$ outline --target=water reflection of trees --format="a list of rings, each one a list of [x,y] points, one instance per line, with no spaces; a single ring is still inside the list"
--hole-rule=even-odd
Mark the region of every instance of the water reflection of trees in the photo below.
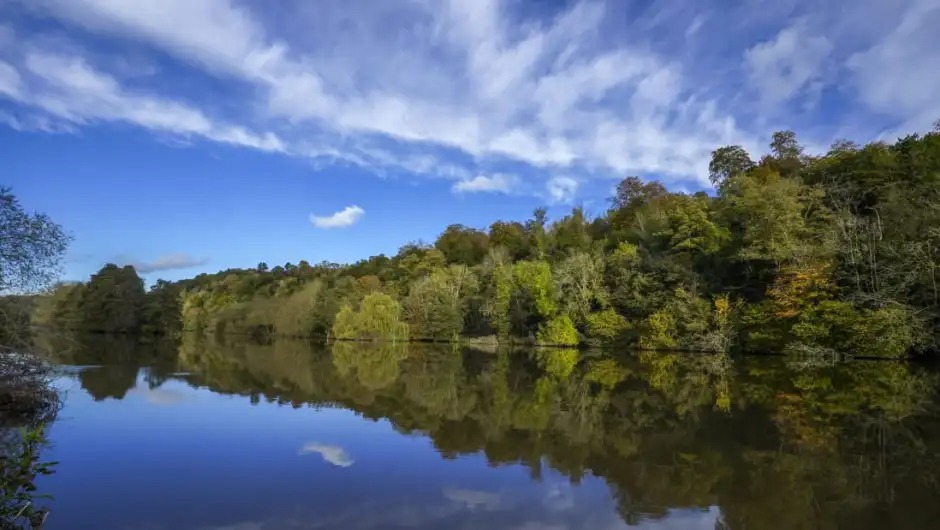
[[[139,371],[143,366],[148,368],[143,378],[150,388],[157,387],[174,373],[179,349],[175,343],[164,341],[141,342],[136,337],[125,335],[84,334],[48,334],[35,337],[42,351],[53,352],[54,359],[57,363],[83,367],[77,374],[81,387],[97,401],[110,398],[121,399],[136,386]]]
[[[492,464],[525,463],[537,478],[546,464],[577,481],[591,472],[607,481],[626,522],[665,515],[670,508],[720,506],[725,528],[927,528],[931,517],[939,520],[940,423],[935,411],[937,378],[931,373],[899,364],[859,363],[815,366],[789,365],[781,359],[751,358],[736,361],[724,356],[669,354],[602,356],[563,350],[488,353],[422,346],[340,343],[329,353],[303,342],[215,342],[186,336],[179,347],[179,369],[191,372],[190,382],[218,391],[295,405],[336,406],[352,409],[369,418],[387,418],[400,432],[426,434],[444,457],[483,452]]]

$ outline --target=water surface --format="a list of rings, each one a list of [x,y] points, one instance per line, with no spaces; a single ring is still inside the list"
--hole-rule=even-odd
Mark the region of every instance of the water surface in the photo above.
[[[940,528],[940,417],[937,412],[937,376],[931,371],[894,363],[862,362],[821,365],[798,360],[654,354],[595,355],[563,350],[491,352],[447,348],[338,345],[330,350],[303,342],[210,341],[187,336],[180,344],[145,344],[97,336],[61,355],[66,372],[58,384],[67,392],[66,406],[50,432],[53,445],[43,456],[60,462],[56,474],[40,483],[41,492],[53,494],[49,529],[145,530],[398,529],[576,530],[649,529],[865,529]]]

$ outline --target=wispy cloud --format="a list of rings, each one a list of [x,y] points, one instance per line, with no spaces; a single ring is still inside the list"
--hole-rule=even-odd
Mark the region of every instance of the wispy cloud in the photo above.
[[[568,203],[573,201],[577,193],[579,186],[578,181],[568,176],[555,176],[548,181],[546,185],[546,190],[550,201],[554,203]]]
[[[802,21],[780,31],[774,39],[756,44],[745,52],[745,60],[750,81],[761,99],[765,102],[772,105],[791,100],[809,87],[813,82],[821,79],[823,72],[823,63],[834,48],[826,36],[810,34]]]
[[[216,122],[197,108],[165,97],[126,90],[116,78],[95,69],[81,57],[41,51],[28,51],[22,58],[22,71],[16,71],[8,63],[0,63],[0,93],[32,110],[40,111],[65,123],[77,125],[91,125],[97,122],[118,122],[134,125],[157,132],[174,134],[183,137],[196,137],[221,143],[271,152],[286,152],[286,148],[278,136],[270,132],[258,134],[243,127]]]
[[[162,271],[192,268],[205,264],[208,260],[204,258],[196,258],[188,254],[181,253],[162,254],[151,261],[130,261],[137,271],[143,274]]]
[[[114,122],[132,124],[155,132],[316,159],[319,164],[345,163],[452,179],[454,192],[501,191],[511,187],[492,175],[515,174],[524,188],[566,202],[581,189],[553,176],[564,173],[576,182],[634,174],[657,177],[671,184],[705,184],[710,153],[717,146],[735,142],[760,151],[770,131],[784,126],[808,135],[807,143],[824,144],[847,131],[866,136],[925,127],[937,117],[940,68],[932,29],[940,25],[940,0],[834,0],[830,2],[732,3],[664,0],[644,8],[613,0],[579,0],[546,10],[543,2],[441,0],[398,3],[343,1],[285,4],[286,8],[264,11],[254,3],[225,0],[52,0],[39,3],[3,3],[0,8],[27,17],[49,16],[95,37],[94,54],[77,45],[58,49],[37,29],[16,28],[16,38],[0,42],[0,99],[76,127]],[[127,41],[171,59],[169,67],[140,80],[113,66]],[[806,102],[822,95],[840,100],[822,111]],[[49,123],[36,119],[3,119],[17,127]]]
[[[361,217],[365,215],[365,211],[357,205],[352,205],[327,216],[321,216],[311,215],[310,220],[313,225],[319,228],[341,228],[350,226],[357,222]]]
[[[489,192],[510,193],[513,187],[516,183],[516,179],[509,175],[499,174],[489,176],[483,175],[479,175],[469,179],[457,181],[452,187],[452,191],[456,193],[466,193]]]
[[[323,444],[316,442],[307,442],[300,450],[299,455],[320,454],[324,461],[338,467],[350,467],[356,462],[342,447],[334,445]]]

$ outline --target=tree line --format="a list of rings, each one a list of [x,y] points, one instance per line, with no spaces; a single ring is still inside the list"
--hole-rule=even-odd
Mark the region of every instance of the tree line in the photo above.
[[[581,207],[550,223],[545,209],[537,209],[526,221],[496,221],[485,230],[452,224],[432,243],[408,243],[393,256],[379,255],[350,264],[323,263],[232,269],[176,282],[159,281],[147,292],[133,267],[109,264],[85,283],[61,285],[36,304],[37,322],[84,330],[176,334],[185,331],[368,340],[477,341],[555,345],[629,345],[650,349],[740,350],[895,357],[936,350],[940,301],[937,270],[940,259],[940,129],[926,134],[864,145],[839,140],[823,155],[808,155],[791,131],[774,133],[768,154],[756,160],[739,145],[715,149],[708,170],[715,194],[672,192],[659,182],[630,177],[621,180],[605,214],[590,218]]]

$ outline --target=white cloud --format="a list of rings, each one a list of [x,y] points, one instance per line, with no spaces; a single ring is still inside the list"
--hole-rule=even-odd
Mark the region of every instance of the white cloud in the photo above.
[[[555,176],[548,181],[546,185],[546,190],[550,201],[554,203],[569,203],[573,201],[580,185],[575,179],[567,176]]]
[[[167,98],[128,91],[113,77],[96,70],[82,58],[31,49],[23,58],[23,70],[17,73],[8,63],[0,63],[0,94],[27,106],[40,110],[65,122],[84,125],[96,122],[121,122],[160,132],[169,133],[185,137],[194,136],[217,142],[272,152],[284,152],[285,148],[280,139],[272,133],[256,134],[244,128],[215,122],[198,109]],[[24,73],[29,75],[29,80],[24,80]]]
[[[460,180],[453,184],[452,191],[456,193],[466,193],[489,192],[510,193],[513,187],[516,183],[516,179],[510,175],[500,174],[495,174],[490,176],[482,175],[478,175],[470,179]]]
[[[346,450],[339,446],[323,444],[316,442],[307,442],[300,450],[299,455],[320,454],[323,460],[335,466],[344,468],[352,466],[355,462],[351,457]]]
[[[705,182],[712,149],[730,143],[763,147],[771,130],[783,127],[815,134],[804,143],[828,144],[827,134],[850,122],[876,123],[887,114],[902,128],[920,127],[937,117],[938,55],[930,29],[937,26],[939,0],[913,0],[896,5],[879,0],[834,0],[830,2],[726,3],[665,0],[641,11],[614,0],[579,0],[557,11],[522,8],[522,3],[503,0],[384,2],[350,0],[287,3],[269,11],[254,3],[231,0],[52,0],[39,3],[1,3],[0,10],[18,10],[33,16],[52,16],[113,46],[95,46],[96,53],[49,51],[34,28],[0,49],[0,97],[77,126],[120,121],[164,133],[313,158],[325,164],[340,162],[362,165],[379,173],[402,171],[453,179],[472,187],[477,175],[507,174],[520,166],[527,179],[542,180],[531,188],[571,201],[578,188],[550,178],[561,173],[580,179],[638,174],[670,182]],[[121,55],[127,40],[136,48],[165,53],[174,65],[140,80],[103,67],[120,61],[96,60],[103,55]],[[844,98],[841,105],[828,107],[825,116],[807,103],[824,93]],[[211,94],[184,91],[214,77]],[[856,127],[863,135],[883,125]],[[708,46],[686,46],[689,36]]]
[[[159,256],[151,261],[132,261],[132,264],[138,272],[143,274],[161,271],[191,268],[206,264],[207,260],[203,258],[197,258],[184,253],[171,253]]]
[[[365,213],[363,209],[355,205],[353,205],[327,216],[321,216],[311,215],[310,220],[313,225],[319,228],[339,228],[351,226],[359,220]]]
[[[772,105],[787,101],[795,97],[811,83],[821,77],[824,63],[834,47],[825,36],[811,34],[805,24],[801,22],[781,30],[773,40],[756,44],[745,52],[745,60],[750,81],[758,92],[762,100]]]
[[[4,62],[0,61],[0,94],[4,94],[12,98],[17,98],[21,97],[22,89],[22,84],[21,79],[17,71],[10,65]]]
[[[714,145],[735,139],[735,135],[717,135],[697,125],[694,108],[678,116],[667,109],[688,87],[680,75],[669,75],[668,87],[655,80],[654,101],[644,86],[671,65],[642,46],[603,44],[592,35],[605,18],[602,3],[576,5],[552,19],[520,28],[510,21],[509,5],[503,2],[419,2],[400,9],[399,16],[414,23],[409,34],[374,31],[384,12],[381,8],[335,3],[317,13],[310,43],[269,32],[245,7],[222,1],[151,0],[131,5],[115,0],[76,0],[50,3],[41,9],[59,18],[98,32],[144,40],[214,75],[239,78],[259,86],[260,106],[272,116],[286,118],[297,127],[334,128],[339,135],[380,135],[411,147],[429,144],[456,149],[478,160],[501,155],[541,168],[582,163],[619,171],[675,166],[677,174],[702,166]],[[646,153],[638,157],[623,144],[595,142],[596,125],[603,122],[624,140],[635,130],[634,119],[652,115],[643,131],[649,130],[654,138],[679,135],[701,146],[697,149],[661,150],[662,142],[644,141]],[[635,93],[639,94],[633,112],[612,104]]]
[[[927,130],[935,120],[940,118],[940,53],[937,42],[937,29],[940,25],[940,1],[934,0],[911,1],[900,21],[880,42],[850,57],[848,64],[860,97],[873,108],[899,120],[898,127],[890,132],[893,136],[907,132]]]

